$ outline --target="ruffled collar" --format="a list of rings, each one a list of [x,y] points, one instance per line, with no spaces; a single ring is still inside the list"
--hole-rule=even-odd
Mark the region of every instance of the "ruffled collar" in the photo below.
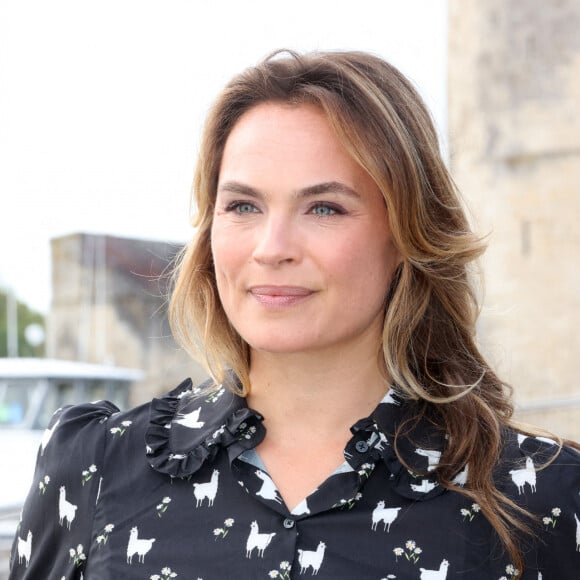
[[[173,477],[186,478],[198,471],[204,463],[212,463],[220,449],[225,449],[231,462],[247,449],[255,448],[263,439],[266,432],[261,414],[247,406],[246,400],[223,386],[209,392],[210,381],[194,388],[189,378],[166,395],[151,402],[150,420],[146,433],[147,455],[149,463],[155,470]],[[398,493],[406,498],[423,501],[439,495],[445,491],[438,483],[434,470],[444,446],[444,439],[421,421],[404,437],[398,437],[397,450],[403,461],[402,463],[394,449],[394,434],[405,419],[412,417],[415,403],[405,400],[392,388],[370,416],[359,421],[351,427],[352,437],[345,449],[345,458],[354,470],[373,469],[377,462],[384,461],[390,473],[390,482]]]
[[[262,423],[263,417],[255,411],[247,407],[246,400],[222,386],[213,391],[209,391],[210,381],[194,389],[191,379],[187,379],[175,389],[161,398],[156,398],[151,402],[150,421],[146,434],[147,454],[149,462],[154,469],[174,477],[187,477],[198,471],[205,462],[212,462],[220,448],[226,448],[232,458],[245,450],[256,446],[261,442],[265,434],[265,429]]]

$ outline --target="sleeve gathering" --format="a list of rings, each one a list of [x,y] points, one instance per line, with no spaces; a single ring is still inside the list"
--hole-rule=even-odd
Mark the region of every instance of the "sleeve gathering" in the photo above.
[[[24,506],[11,553],[10,579],[15,580],[45,577],[71,580],[80,577],[86,563],[91,541],[93,519],[100,488],[106,437],[106,424],[110,416],[119,411],[112,403],[100,401],[96,403],[65,407],[56,412],[43,435],[37,458],[34,478]]]

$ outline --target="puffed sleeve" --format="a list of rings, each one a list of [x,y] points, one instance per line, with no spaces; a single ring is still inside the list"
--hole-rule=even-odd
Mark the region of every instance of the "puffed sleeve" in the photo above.
[[[10,580],[49,578],[72,580],[82,577],[91,540],[93,516],[99,493],[106,437],[106,423],[109,417],[119,411],[112,403],[100,402],[63,408],[55,413],[48,428],[44,433],[38,453],[34,479],[23,509],[21,519],[12,548],[10,571]]]

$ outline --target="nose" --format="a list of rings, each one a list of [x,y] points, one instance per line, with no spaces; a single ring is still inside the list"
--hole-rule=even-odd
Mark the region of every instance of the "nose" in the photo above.
[[[257,229],[253,254],[253,259],[257,262],[264,265],[276,266],[286,263],[297,262],[300,258],[300,239],[291,219],[287,216],[283,215],[275,215],[271,214],[265,219],[260,228]]]

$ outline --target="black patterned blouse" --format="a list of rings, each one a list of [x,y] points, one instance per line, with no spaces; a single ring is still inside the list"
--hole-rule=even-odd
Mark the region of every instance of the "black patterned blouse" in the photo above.
[[[315,576],[320,579],[475,580],[578,580],[580,576],[580,455],[566,448],[550,466],[539,469],[556,450],[553,442],[507,432],[504,456],[497,473],[498,487],[520,505],[539,515],[535,538],[527,537],[524,547],[526,567],[523,577],[503,551],[478,505],[456,491],[445,490],[437,482],[436,469],[444,441],[422,426],[398,446],[411,471],[400,463],[392,447],[392,434],[403,417],[413,412],[413,403],[401,401],[391,389],[370,417],[357,421],[344,451],[345,463],[290,512],[284,504],[254,448],[266,435],[260,414],[248,408],[245,401],[223,388],[208,396],[187,381],[168,395],[123,414],[110,403],[100,402],[66,408],[56,413],[43,439],[32,486],[13,547],[10,579],[161,580],[294,579]],[[468,481],[467,466],[454,478],[458,489]]]

